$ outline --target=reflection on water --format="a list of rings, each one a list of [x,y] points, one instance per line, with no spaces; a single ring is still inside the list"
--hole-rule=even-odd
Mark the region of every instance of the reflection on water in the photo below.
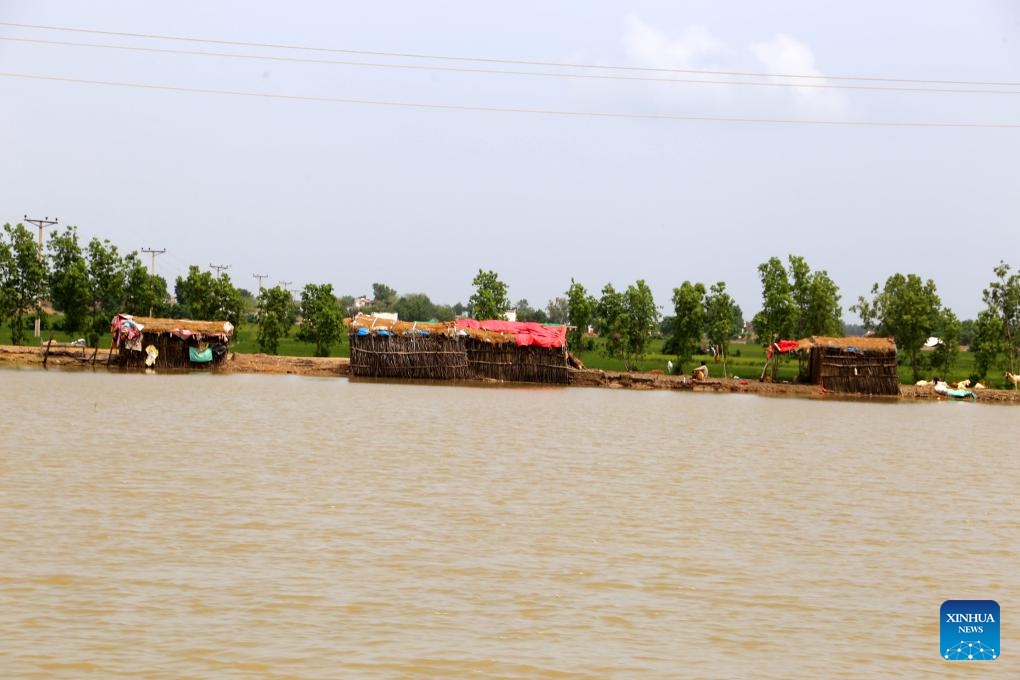
[[[0,376],[0,582],[0,677],[15,677],[487,677],[918,677],[969,669],[940,660],[938,610],[945,599],[996,599],[1007,618],[1020,600],[1016,493],[1020,471],[1012,442],[1018,410],[957,403],[887,404],[767,399],[750,396],[555,388],[477,388],[389,384],[275,376],[133,375],[2,370]],[[996,675],[1017,673],[1016,637],[1007,622]]]

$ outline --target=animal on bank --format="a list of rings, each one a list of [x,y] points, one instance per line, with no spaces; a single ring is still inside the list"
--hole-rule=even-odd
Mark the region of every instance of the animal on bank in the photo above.
[[[1008,372],[1006,372],[1005,377],[1012,382],[1015,390],[1017,390],[1018,383],[1020,383],[1020,374],[1016,374]]]

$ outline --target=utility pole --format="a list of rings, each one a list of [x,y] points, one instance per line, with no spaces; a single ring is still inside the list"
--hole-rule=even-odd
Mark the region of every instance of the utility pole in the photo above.
[[[44,253],[43,230],[47,227],[52,226],[58,223],[59,219],[50,220],[48,216],[42,219],[34,218],[28,218],[26,213],[24,216],[25,221],[33,224],[38,227],[39,233],[39,241],[38,252],[41,263],[44,260]],[[40,315],[37,311],[34,328],[34,337],[41,337],[41,322]]]
[[[212,269],[216,270],[217,275],[218,277],[221,271],[229,269],[231,265],[215,265],[211,264],[208,266]]]
[[[156,268],[156,256],[166,252],[166,249],[158,250],[152,249],[148,249],[142,246],[141,252],[151,254],[151,261],[150,274],[154,276]]]
[[[270,278],[268,274],[253,274],[253,278],[256,278],[258,281],[258,289],[261,291],[263,287],[262,280],[266,278]]]

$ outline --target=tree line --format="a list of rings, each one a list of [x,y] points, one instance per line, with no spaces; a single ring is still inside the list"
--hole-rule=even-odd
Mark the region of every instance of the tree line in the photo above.
[[[40,312],[43,299],[61,313],[63,331],[83,334],[93,346],[108,331],[110,319],[117,313],[199,319],[226,319],[238,327],[243,319],[256,322],[259,351],[278,353],[280,341],[294,329],[298,340],[313,343],[317,356],[327,356],[343,336],[343,318],[357,309],[354,296],[337,296],[331,284],[306,284],[298,299],[280,286],[260,290],[257,296],[234,286],[225,272],[215,275],[194,265],[175,280],[173,297],[166,280],[147,271],[135,250],[123,255],[111,241],[93,238],[83,246],[73,225],[51,235],[43,253],[29,230],[22,225],[5,224],[0,239],[0,318],[10,326],[12,342],[20,345],[28,339],[27,322]],[[502,318],[514,308],[520,321],[568,324],[568,347],[592,351],[596,346],[591,330],[599,337],[602,352],[621,359],[628,369],[646,352],[652,337],[664,337],[664,353],[675,356],[681,372],[707,343],[725,364],[732,340],[744,334],[743,312],[728,293],[723,280],[709,285],[688,280],[672,290],[672,314],[662,315],[646,282],[640,279],[623,290],[605,283],[598,298],[573,278],[563,296],[552,298],[544,309],[533,308],[525,298],[511,305],[508,286],[494,271],[478,270],[468,304],[437,305],[424,293],[402,294],[382,283],[372,283],[373,298],[360,312],[396,312],[402,319],[449,321],[465,313],[477,319]],[[848,308],[860,316],[864,329],[895,338],[902,357],[918,380],[926,367],[948,374],[964,341],[973,351],[979,376],[997,368],[1016,372],[1020,347],[1020,276],[1002,261],[981,296],[985,306],[976,319],[962,321],[942,303],[933,280],[896,272]],[[761,310],[752,319],[753,333],[762,345],[814,335],[843,335],[841,291],[825,270],[812,270],[805,258],[790,253],[785,261],[774,256],[756,267],[762,290]],[[942,341],[924,357],[921,348],[930,336]]]

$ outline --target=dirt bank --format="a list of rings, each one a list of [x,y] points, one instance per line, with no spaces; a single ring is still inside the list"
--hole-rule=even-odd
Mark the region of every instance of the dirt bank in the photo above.
[[[231,353],[223,363],[209,369],[220,373],[246,373],[287,374],[317,376],[342,376],[348,374],[349,360],[345,358],[291,357],[256,354]],[[34,346],[0,346],[0,366],[15,366],[78,369],[106,369],[109,359],[110,350],[64,346],[51,347],[48,353],[42,348]]]
[[[839,395],[826,392],[816,385],[781,383],[761,383],[756,381],[728,379],[714,379],[702,382],[693,381],[689,376],[677,376],[654,373],[611,372],[594,369],[586,369],[571,372],[571,386],[648,390],[684,390],[698,392],[743,393],[820,399],[853,397],[876,401],[921,400],[946,400],[934,392],[931,387],[900,386],[900,397],[870,397],[866,395]],[[261,354],[231,353],[225,362],[211,370],[223,373],[282,374],[316,376],[346,376],[349,372],[349,360],[345,358],[290,357]],[[48,355],[39,346],[0,346],[0,367],[44,367],[66,369],[106,370],[109,350],[74,347],[52,347]],[[977,402],[986,403],[1020,404],[1020,394],[1016,390],[977,390]]]

